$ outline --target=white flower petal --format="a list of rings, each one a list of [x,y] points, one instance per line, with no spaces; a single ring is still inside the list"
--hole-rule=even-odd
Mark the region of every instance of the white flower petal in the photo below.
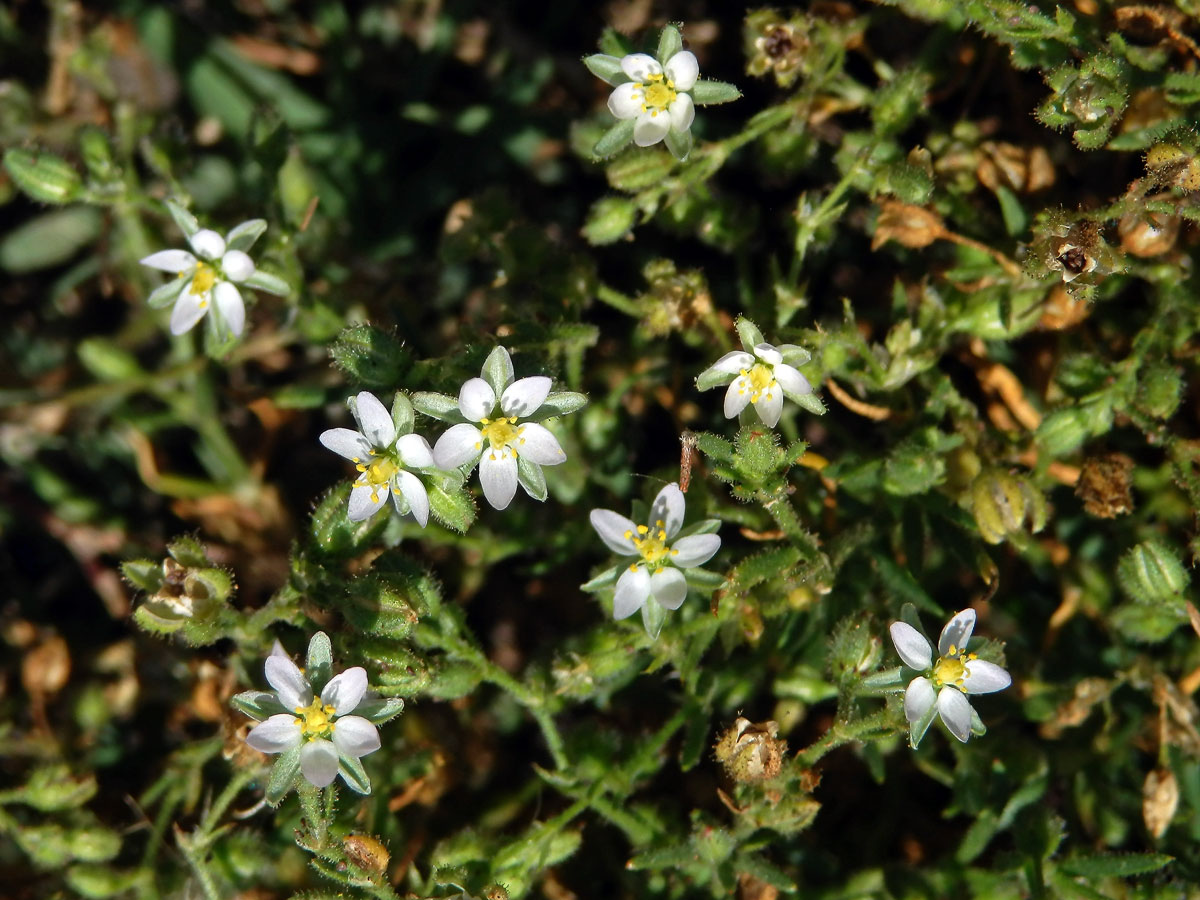
[[[338,717],[334,725],[332,740],[336,749],[342,754],[356,759],[369,754],[379,749],[381,744],[377,727],[365,718],[358,716]]]
[[[296,724],[296,716],[292,714],[278,714],[270,717],[253,728],[245,738],[247,744],[260,752],[269,754],[282,753],[298,745],[302,738],[301,728]]]
[[[220,314],[231,332],[235,337],[240,336],[244,328],[245,316],[244,302],[240,293],[236,286],[229,282],[219,280],[212,289],[213,299]]]
[[[725,373],[738,374],[741,370],[749,368],[754,362],[754,358],[751,354],[744,351],[732,351],[725,354],[712,365],[709,369]]]
[[[251,258],[244,252],[239,250],[228,250],[221,259],[221,268],[227,278],[234,282],[241,282],[250,277],[255,271],[255,265]]]
[[[433,448],[432,455],[437,467],[446,470],[452,470],[479,457],[483,449],[483,436],[479,429],[470,424],[456,424],[440,436]]]
[[[414,434],[407,434],[399,437],[395,444],[401,463],[405,466],[411,468],[429,468],[435,465],[430,445],[424,437]]]
[[[140,260],[140,264],[156,269],[175,274],[193,271],[197,264],[197,260],[190,252],[183,250],[174,249],[156,252]]]
[[[498,510],[503,510],[509,505],[514,496],[518,483],[518,469],[516,459],[504,450],[493,450],[489,448],[483,452],[480,463],[480,482],[486,498],[491,506]]]
[[[336,715],[344,715],[353,711],[365,695],[368,683],[365,669],[356,666],[346,670],[331,678],[321,692],[321,701],[323,705],[332,705]]]
[[[662,488],[654,499],[650,511],[648,524],[652,527],[661,520],[668,539],[673,538],[682,525],[685,516],[686,502],[684,496],[677,483],[670,483]]]
[[[563,463],[567,457],[554,435],[543,426],[536,423],[525,423],[517,428],[518,440],[516,447],[518,453],[531,461],[540,465],[555,465]]]
[[[959,740],[963,742],[967,741],[971,732],[972,709],[965,695],[957,689],[947,685],[942,688],[937,699],[939,713],[948,730]]]
[[[753,349],[754,355],[769,365],[773,366],[782,362],[782,355],[778,349],[773,345],[764,342],[755,345]]]
[[[395,440],[395,426],[390,414],[381,402],[372,393],[364,391],[356,395],[352,410],[362,433],[373,446],[379,448],[390,448]]]
[[[790,365],[780,362],[773,367],[773,374],[785,394],[800,395],[812,393],[811,385],[802,373]]]
[[[964,650],[970,638],[976,621],[976,613],[974,609],[969,608],[958,613],[947,623],[940,636],[938,644],[938,651],[940,656],[946,656]]]
[[[758,401],[754,403],[755,410],[763,423],[769,427],[774,427],[778,422],[781,415],[783,403],[783,392],[779,385],[765,389],[760,393]]]
[[[719,550],[721,543],[720,537],[715,534],[697,534],[687,536],[675,541],[671,547],[672,554],[670,560],[672,564],[682,569],[701,565],[707,561]]]
[[[650,592],[660,605],[669,610],[678,609],[686,597],[688,588],[683,574],[677,569],[665,566],[650,577]]]
[[[636,121],[634,131],[634,143],[638,146],[651,146],[663,140],[670,129],[671,121],[669,113],[653,110],[640,114]]]
[[[371,517],[386,504],[390,489],[388,485],[364,485],[353,488],[350,497],[347,516],[351,522],[359,522]]]
[[[685,93],[680,93],[668,108],[668,112],[672,129],[678,133],[686,132],[694,121],[695,115],[694,103],[690,95]]]
[[[619,555],[633,555],[638,552],[631,539],[636,529],[635,523],[612,510],[596,508],[588,514],[591,525],[608,548]]]
[[[663,68],[654,57],[643,53],[625,55],[620,62],[621,67],[625,74],[635,82],[646,82],[650,76],[663,73]]]
[[[528,417],[542,405],[549,393],[552,385],[552,380],[545,376],[532,376],[517,380],[505,388],[500,400],[501,408],[506,416]]]
[[[301,671],[289,657],[273,653],[266,659],[264,668],[267,681],[276,692],[283,707],[289,710],[308,707],[312,700],[312,689]]]
[[[362,435],[355,431],[345,428],[335,428],[324,431],[319,438],[320,443],[328,449],[353,462],[362,462],[370,455],[371,445]]]
[[[642,89],[635,86],[635,82],[627,82],[617,86],[610,95],[608,102],[608,107],[611,113],[618,119],[623,120],[636,118],[642,114],[644,103],[644,94]]]
[[[225,252],[226,246],[224,239],[216,232],[209,229],[201,229],[189,238],[189,242],[197,255],[204,259],[212,261],[221,258]]]
[[[643,606],[650,594],[650,577],[645,567],[635,565],[623,572],[616,585],[614,596],[614,619],[619,620],[629,617]]]
[[[182,291],[173,309],[170,324],[170,330],[172,334],[181,335],[191,330],[207,312],[208,306],[208,294],[193,294],[189,288]]]
[[[730,383],[725,396],[723,408],[724,415],[728,418],[736,418],[750,401],[751,393],[751,385],[745,377],[740,375]]]
[[[407,501],[414,519],[423,527],[427,525],[429,514],[429,503],[427,491],[420,479],[410,472],[402,470],[395,474],[394,481],[398,486],[398,491]]]
[[[889,630],[895,648],[905,665],[918,671],[926,671],[932,664],[932,649],[929,643],[923,635],[913,627],[904,622],[897,621],[892,623]]]
[[[683,50],[673,55],[666,63],[664,68],[666,76],[674,83],[674,88],[678,91],[688,91],[692,89],[698,79],[698,62],[696,57],[691,51]]]
[[[989,693],[1005,689],[1011,684],[1012,680],[1010,674],[1000,666],[983,660],[975,659],[965,663],[964,691],[969,694],[980,694]]]
[[[484,379],[475,377],[465,382],[460,390],[459,397],[459,409],[463,416],[472,421],[480,421],[485,418],[491,417],[496,401],[496,396],[491,386]]]
[[[314,739],[304,745],[300,752],[300,766],[303,777],[316,787],[325,787],[332,783],[338,772],[339,762],[337,750],[332,742],[322,739]]]
[[[909,723],[921,720],[938,699],[930,679],[923,677],[913,678],[905,691],[904,704],[906,719]]]

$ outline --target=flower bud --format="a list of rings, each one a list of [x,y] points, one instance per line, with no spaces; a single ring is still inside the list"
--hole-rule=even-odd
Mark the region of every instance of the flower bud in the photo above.
[[[369,835],[351,834],[343,839],[343,850],[351,863],[358,868],[374,876],[380,876],[385,873],[390,859],[390,855],[386,847],[377,839]]]
[[[667,151],[656,148],[647,148],[637,153],[625,154],[614,159],[606,168],[606,176],[611,187],[618,190],[633,193],[658,185],[671,173],[676,161]]]
[[[614,243],[630,233],[635,223],[637,208],[633,201],[623,197],[604,197],[594,203],[581,230],[586,240],[594,246]]]
[[[1020,530],[1027,520],[1032,532],[1036,533],[1044,527],[1047,513],[1044,497],[1027,479],[999,469],[991,469],[982,473],[972,485],[969,497],[971,510],[982,537],[989,543],[996,544]]]
[[[403,380],[411,365],[410,354],[394,335],[369,324],[359,324],[347,327],[338,336],[329,352],[334,364],[354,382],[366,389],[381,388],[391,391]]]
[[[1181,221],[1178,216],[1169,216],[1159,212],[1143,213],[1131,213],[1121,217],[1118,223],[1118,231],[1122,249],[1137,257],[1148,258],[1160,255],[1168,251],[1174,246],[1179,233]]]
[[[68,203],[78,198],[82,191],[82,178],[67,161],[56,155],[41,151],[12,148],[4,154],[4,165],[14,181],[31,198],[42,203],[61,204]]]
[[[1182,593],[1189,583],[1190,577],[1173,550],[1158,539],[1152,539],[1138,544],[1123,555],[1117,567],[1118,580],[1125,591],[1133,600],[1146,604],[1179,604],[1182,610]]]
[[[1136,404],[1139,410],[1155,418],[1164,420],[1170,418],[1178,408],[1183,388],[1183,384],[1180,369],[1164,363],[1151,363],[1139,372]]]

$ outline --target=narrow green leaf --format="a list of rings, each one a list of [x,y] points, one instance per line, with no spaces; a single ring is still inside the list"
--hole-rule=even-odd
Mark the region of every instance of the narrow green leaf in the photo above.
[[[1174,857],[1168,855],[1152,853],[1102,854],[1079,855],[1063,861],[1060,865],[1060,869],[1067,874],[1089,878],[1120,877],[1127,877],[1155,872],[1172,862]]]

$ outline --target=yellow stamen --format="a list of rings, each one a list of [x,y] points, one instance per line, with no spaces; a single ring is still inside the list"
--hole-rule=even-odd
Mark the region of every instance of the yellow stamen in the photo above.
[[[483,427],[481,431],[483,436],[490,444],[493,451],[502,450],[506,447],[516,456],[516,451],[513,445],[519,443],[519,430],[513,427],[517,420],[516,416],[508,418],[499,418],[494,420],[484,419],[480,420]]]
[[[636,528],[640,537],[631,537],[632,542],[646,564],[655,568],[661,567],[662,559],[674,552],[665,545],[667,537],[662,520],[657,520],[655,524],[656,531],[652,536],[648,527],[640,525]]]
[[[213,267],[205,263],[198,263],[195,270],[189,290],[189,293],[193,295],[202,295],[207,293],[212,290],[216,280],[216,272]]]
[[[336,713],[335,706],[322,704],[320,698],[315,698],[309,707],[296,707],[294,711],[298,715],[294,722],[301,730],[302,736],[307,740],[318,738],[326,738],[334,731],[335,723],[330,719]]]
[[[957,656],[948,655],[938,659],[933,669],[933,677],[935,686],[939,688],[949,683],[961,689],[964,683],[966,671],[964,661]]]

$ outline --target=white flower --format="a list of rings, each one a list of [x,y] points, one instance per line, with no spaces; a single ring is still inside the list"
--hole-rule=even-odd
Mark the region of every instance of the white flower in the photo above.
[[[685,498],[677,483],[671,483],[659,492],[652,504],[647,525],[636,525],[629,519],[609,509],[593,509],[589,518],[594,529],[607,546],[619,555],[637,557],[621,575],[617,582],[614,597],[614,619],[625,619],[641,608],[651,596],[663,609],[678,609],[687,595],[688,586],[682,570],[702,565],[718,551],[721,541],[716,534],[692,534],[671,542],[682,526],[685,510]]]
[[[384,506],[390,493],[395,509],[402,515],[410,513],[423,528],[429,518],[429,499],[424,483],[408,469],[430,468],[435,465],[432,451],[426,439],[414,434],[398,434],[393,418],[378,399],[370,392],[361,392],[348,403],[359,427],[358,432],[345,428],[324,430],[319,439],[322,445],[355,463],[359,476],[354,482],[349,501],[348,519],[355,522],[367,519]],[[408,401],[398,397],[397,403]],[[411,421],[411,413],[405,418]]]
[[[808,352],[795,345],[785,344],[778,347],[761,341],[753,345],[750,353],[745,350],[728,352],[697,379],[699,390],[706,390],[725,382],[725,376],[732,376],[724,401],[724,413],[728,419],[738,416],[748,404],[752,404],[760,420],[769,427],[774,427],[779,421],[785,395],[797,403],[800,397],[812,393],[811,385],[795,366],[804,364],[809,358]]]
[[[439,468],[449,470],[478,461],[480,482],[489,504],[497,509],[506,509],[514,495],[519,482],[531,496],[537,496],[527,483],[530,477],[542,481],[540,466],[561,464],[567,457],[554,435],[542,425],[524,419],[534,416],[550,394],[552,380],[544,376],[533,376],[515,380],[511,359],[505,347],[497,347],[483,367],[483,375],[492,374],[496,389],[483,378],[472,378],[463,384],[458,397],[458,410],[468,422],[453,425],[437,441],[433,448],[433,460]],[[519,463],[528,468],[526,473],[519,472]]]
[[[367,677],[363,667],[353,667],[331,678],[317,696],[303,673],[277,645],[265,664],[266,679],[275,690],[276,703],[285,711],[270,716],[253,728],[246,737],[246,742],[256,750],[269,754],[282,754],[299,747],[299,766],[304,778],[317,787],[329,786],[338,774],[340,756],[356,760],[379,749],[381,745],[377,727],[366,718],[349,714],[359,706],[367,691]]]
[[[196,230],[188,239],[194,253],[184,250],[164,250],[143,258],[141,265],[177,274],[177,279],[154,291],[150,299],[151,306],[164,306],[173,301],[174,305],[170,323],[171,332],[177,335],[185,333],[197,324],[214,304],[220,317],[234,336],[240,335],[244,327],[245,311],[243,299],[236,284],[244,282],[256,273],[256,266],[243,249],[228,249],[240,235],[249,237],[249,242],[239,240],[238,245],[249,245],[266,227],[264,220],[249,220],[236,227],[224,239],[215,231],[204,229]]]
[[[622,120],[635,119],[634,142],[639,146],[650,146],[663,140],[670,130],[681,135],[686,133],[694,120],[695,110],[691,91],[698,79],[698,62],[693,52],[682,50],[674,54],[662,65],[650,55],[641,53],[627,55],[620,59],[621,70],[632,80],[618,85],[609,97],[608,105],[615,118]]]
[[[975,654],[965,651],[976,621],[976,613],[972,608],[956,613],[943,629],[938,642],[939,658],[934,662],[930,644],[922,634],[906,622],[894,622],[889,628],[897,652],[906,666],[923,673],[909,682],[904,699],[905,714],[912,730],[912,742],[915,747],[932,719],[934,707],[950,732],[960,741],[966,742],[972,732],[975,715],[966,695],[990,693],[1007,688],[1011,683],[1011,676],[1000,666],[977,658]]]

